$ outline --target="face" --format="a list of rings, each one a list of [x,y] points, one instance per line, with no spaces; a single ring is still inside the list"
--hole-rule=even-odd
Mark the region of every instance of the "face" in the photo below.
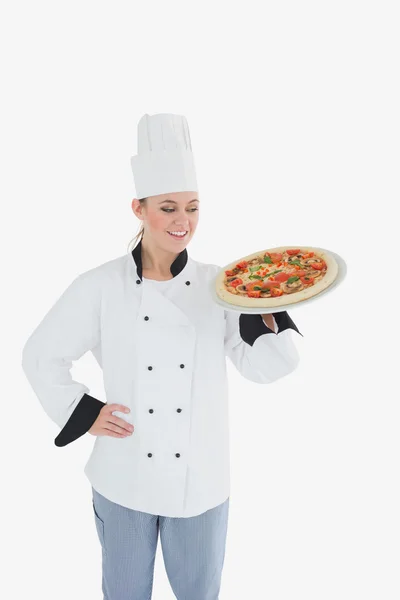
[[[142,207],[138,199],[133,199],[132,204],[132,209],[134,213],[139,219],[144,221],[145,234],[147,239],[151,238],[158,245],[173,252],[183,250],[195,232],[199,217],[199,207],[198,192],[185,192],[166,193],[164,194],[148,197],[146,201],[146,206]],[[175,236],[171,233],[180,233],[186,232],[185,235]]]

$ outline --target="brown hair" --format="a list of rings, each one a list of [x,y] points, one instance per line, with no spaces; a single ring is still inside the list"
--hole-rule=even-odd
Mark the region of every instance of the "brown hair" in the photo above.
[[[139,231],[131,241],[129,242],[128,247],[128,253],[130,253],[137,244],[136,243],[139,237],[142,240],[144,232],[144,228],[143,221],[141,221],[141,226]],[[139,201],[142,206],[145,205],[147,198],[145,197],[146,198],[139,199]],[[135,243],[132,245],[133,241]]]

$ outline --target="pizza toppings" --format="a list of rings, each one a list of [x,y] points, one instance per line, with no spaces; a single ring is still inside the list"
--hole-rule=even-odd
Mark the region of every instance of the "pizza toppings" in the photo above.
[[[290,277],[287,281],[282,284],[282,288],[283,292],[288,294],[302,290],[304,286],[300,278],[301,277],[296,276],[294,277]]]
[[[327,268],[325,261],[313,252],[305,252],[294,248],[279,252],[266,252],[249,260],[240,261],[234,268],[225,271],[225,287],[230,293],[254,298],[273,297],[280,296],[284,294],[292,294],[311,286],[325,275]]]
[[[243,283],[243,280],[239,278],[234,278],[230,283],[231,286],[234,287],[238,286],[238,285]]]
[[[322,270],[326,265],[325,265],[324,261],[320,261],[322,262],[313,262],[309,265],[313,268],[318,270]]]

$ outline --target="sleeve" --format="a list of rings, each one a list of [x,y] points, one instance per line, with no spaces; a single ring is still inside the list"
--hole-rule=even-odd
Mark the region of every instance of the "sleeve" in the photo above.
[[[224,342],[226,354],[240,373],[246,378],[257,383],[271,383],[291,373],[299,364],[299,355],[292,338],[293,330],[303,337],[295,324],[286,311],[273,313],[274,322],[277,332],[272,331],[265,323],[261,315],[257,314],[247,314],[231,311],[224,311],[226,324]]]
[[[82,383],[73,380],[70,372],[72,361],[76,361],[88,351],[98,346],[100,339],[100,295],[96,294],[90,277],[85,273],[78,276],[63,293],[26,341],[22,351],[22,368],[33,390],[49,418],[62,429],[55,439],[55,446],[64,446],[78,438],[88,431],[96,419],[102,407],[106,404],[89,394],[89,388]]]

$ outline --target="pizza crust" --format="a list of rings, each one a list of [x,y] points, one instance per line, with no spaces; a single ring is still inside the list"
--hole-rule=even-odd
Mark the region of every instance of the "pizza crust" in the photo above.
[[[325,250],[314,247],[305,247],[292,245],[261,250],[231,263],[222,269],[215,279],[215,288],[217,296],[222,300],[226,302],[237,306],[253,308],[272,308],[290,304],[296,304],[319,294],[333,283],[337,278],[339,271],[339,266],[332,254]],[[226,288],[224,283],[226,270],[230,270],[243,260],[248,261],[258,256],[273,252],[282,252],[289,249],[298,249],[303,252],[307,252],[311,251],[324,260],[327,266],[325,275],[313,285],[308,286],[300,291],[275,297],[261,298],[248,297],[241,294],[236,294],[229,292]]]

